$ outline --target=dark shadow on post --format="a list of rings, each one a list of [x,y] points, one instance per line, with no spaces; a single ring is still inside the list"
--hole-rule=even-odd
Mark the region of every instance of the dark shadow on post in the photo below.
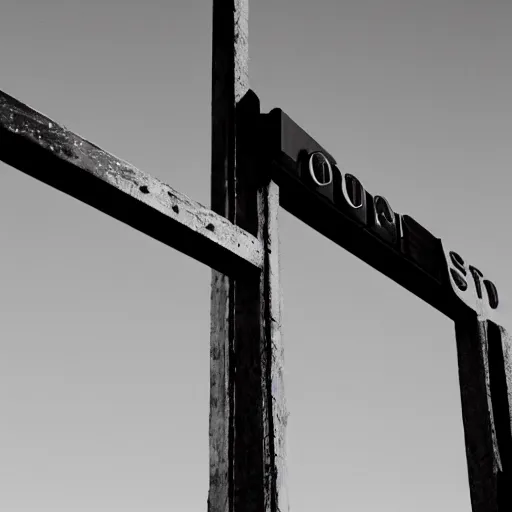
[[[498,512],[512,511],[512,440],[510,410],[508,395],[505,364],[502,341],[502,331],[494,322],[488,321],[487,325],[490,383],[491,397],[497,440],[502,467],[498,474],[497,487]]]
[[[475,312],[468,308],[455,319],[456,340],[463,422],[471,500],[473,512],[498,512],[497,490],[500,459],[494,427],[493,413],[491,404],[487,352],[487,323],[479,321]]]

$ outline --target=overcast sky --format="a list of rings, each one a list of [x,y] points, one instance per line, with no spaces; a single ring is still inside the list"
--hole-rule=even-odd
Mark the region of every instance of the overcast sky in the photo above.
[[[0,272],[0,510],[16,512],[205,511],[208,486],[209,317],[210,269],[16,170],[1,164],[0,211],[2,244]],[[264,112],[279,106],[334,156],[343,170],[355,174],[372,193],[385,195],[396,212],[410,214],[495,282],[501,296],[510,295],[512,249],[509,217],[512,152],[512,3],[506,0],[252,0],[250,7],[250,84],[260,97]],[[288,439],[289,496],[292,511],[415,512],[470,511],[453,323],[435,310],[283,211],[280,216],[286,386],[289,412]],[[31,105],[79,134],[208,206],[209,202],[211,26],[210,0],[2,0],[0,15],[0,89]]]

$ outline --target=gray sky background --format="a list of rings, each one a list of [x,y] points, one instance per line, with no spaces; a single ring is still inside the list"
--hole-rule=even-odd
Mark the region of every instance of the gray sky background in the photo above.
[[[210,269],[112,219],[2,164],[0,194],[1,257],[0,274],[0,510],[29,512],[56,511],[205,511],[208,485],[209,304]],[[510,295],[512,249],[509,219],[512,119],[512,3],[506,0],[315,0],[250,1],[251,85],[261,98],[264,112],[278,105],[339,160],[342,170],[355,174],[371,192],[385,195],[396,211],[412,215],[496,283],[501,296]],[[280,216],[287,398],[290,415],[288,431],[289,494],[292,511],[410,512],[470,511],[453,324],[435,310],[284,212]],[[2,0],[0,23],[0,88],[202,203],[209,205],[211,2],[204,0],[65,0]]]

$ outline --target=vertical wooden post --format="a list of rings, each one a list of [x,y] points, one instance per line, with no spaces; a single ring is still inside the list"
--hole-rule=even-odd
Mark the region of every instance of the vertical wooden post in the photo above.
[[[491,398],[497,443],[499,451],[501,466],[497,480],[497,499],[498,511],[503,512],[512,510],[512,383],[512,339],[506,330],[489,320],[487,324],[488,342],[488,350]]]
[[[288,510],[285,485],[284,431],[286,420],[282,373],[283,355],[280,333],[280,308],[277,218],[279,199],[277,186],[268,179],[258,177],[257,152],[259,102],[255,94],[249,90],[248,71],[248,0],[213,0],[212,135],[212,150],[211,199],[212,209],[260,239],[265,249],[265,263],[263,271],[234,279],[213,270],[212,277],[210,375],[210,485],[208,499],[208,512],[284,512]]]
[[[478,320],[476,313],[468,308],[455,321],[456,337],[462,410],[470,491],[473,512],[503,512],[498,507],[498,476],[502,471],[502,467],[493,411],[489,362],[489,342],[487,322]]]
[[[279,278],[279,252],[278,227],[279,187],[271,181],[260,190],[259,199],[260,218],[266,221],[259,226],[259,238],[265,241],[265,265],[261,283],[262,297],[261,305],[262,331],[261,337],[264,344],[264,352],[263,366],[265,371],[264,388],[266,399],[264,422],[265,457],[267,469],[265,495],[266,501],[264,510],[272,512],[289,512],[287,487],[286,446],[286,426],[288,415],[285,398],[283,369],[284,359],[284,351],[281,334],[281,322],[282,300]]]

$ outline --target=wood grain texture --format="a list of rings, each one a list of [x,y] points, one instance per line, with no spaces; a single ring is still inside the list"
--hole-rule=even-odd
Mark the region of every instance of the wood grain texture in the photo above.
[[[257,143],[259,135],[258,126],[260,110],[258,97],[249,89],[248,72],[248,0],[213,0],[212,163],[211,204],[214,211],[225,216],[236,225],[258,238],[264,250],[263,272],[259,275],[239,275],[234,279],[214,271],[212,275],[210,385],[210,485],[208,499],[209,512],[274,512],[286,510],[284,498],[284,426],[286,422],[282,378],[282,354],[280,336],[277,238],[274,234],[277,220],[276,189],[271,186],[270,181],[259,176]]]
[[[265,219],[265,224],[261,225],[259,235],[265,249],[265,260],[262,284],[262,312],[263,368],[263,386],[267,401],[264,406],[264,417],[265,465],[271,469],[266,474],[265,499],[265,510],[284,512],[288,512],[289,506],[287,483],[286,442],[286,428],[288,417],[284,387],[284,350],[282,334],[282,297],[280,285],[279,235],[278,224],[279,200],[279,187],[271,180],[268,185],[263,187],[259,197],[260,218]]]
[[[499,451],[491,395],[488,349],[488,330],[486,321],[479,321],[475,312],[468,308],[455,322],[460,389],[470,491],[473,512],[501,512],[498,506],[498,477],[503,468]]]
[[[224,216],[231,222],[236,223],[236,153],[235,92],[239,100],[248,89],[247,34],[239,33],[248,27],[248,0],[243,0],[244,6],[237,0],[213,0],[212,62],[212,136],[211,207],[217,213]],[[210,407],[209,428],[210,474],[208,498],[208,512],[233,512],[235,504],[234,475],[235,369],[235,329],[236,309],[235,299],[236,281],[226,275],[214,270],[212,274],[210,356]]]
[[[501,469],[498,473],[497,491],[498,507],[499,512],[512,510],[512,384],[512,340],[507,330],[491,321],[487,321],[488,327],[488,340],[491,398],[494,414],[494,419],[501,462]]]
[[[502,350],[503,363],[506,391],[507,398],[509,427],[512,432],[512,337],[508,331],[503,327],[497,326],[500,332],[500,338]]]
[[[212,267],[234,275],[254,271],[258,274],[263,265],[263,249],[259,240],[227,220],[165,184],[86,140],[61,125],[6,94],[0,91],[0,159],[35,178],[92,206],[154,238]]]

